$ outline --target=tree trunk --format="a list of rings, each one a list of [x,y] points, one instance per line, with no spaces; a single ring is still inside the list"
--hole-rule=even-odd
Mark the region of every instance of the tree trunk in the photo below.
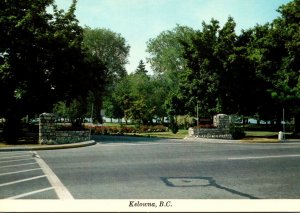
[[[300,133],[300,114],[296,114],[298,115],[295,115],[294,120],[295,118],[294,122],[295,120],[294,133],[295,134]]]
[[[5,140],[8,144],[15,144],[17,143],[19,138],[21,135],[21,117],[16,115],[13,112],[8,115],[7,115],[5,119],[6,121],[4,125],[3,131],[3,135]]]

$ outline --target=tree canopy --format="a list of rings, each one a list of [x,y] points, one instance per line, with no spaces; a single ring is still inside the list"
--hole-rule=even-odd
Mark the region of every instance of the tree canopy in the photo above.
[[[299,78],[300,74],[299,65],[299,13],[299,0],[295,0],[277,9],[281,15],[270,23],[255,26],[247,30],[243,30],[239,35],[235,31],[236,22],[230,16],[224,26],[220,26],[219,22],[213,18],[208,24],[203,21],[201,30],[192,30],[188,28],[178,26],[172,31],[165,31],[155,38],[148,41],[149,60],[155,72],[163,73],[166,77],[168,72],[178,71],[173,82],[177,85],[166,98],[169,111],[173,114],[190,114],[195,115],[195,105],[199,106],[201,116],[211,117],[214,113],[222,113],[255,116],[261,119],[276,120],[279,125],[283,106],[286,110],[289,117],[299,118]]]
[[[5,132],[9,135],[17,135],[10,131],[16,130],[21,117],[29,114],[33,114],[48,111],[52,109],[54,103],[61,100],[70,101],[74,99],[83,99],[88,95],[90,91],[99,91],[103,88],[104,72],[105,68],[101,62],[95,60],[84,51],[82,47],[83,35],[83,29],[78,25],[78,21],[74,15],[76,4],[75,0],[67,11],[59,10],[52,0],[34,1],[1,1],[0,22],[1,31],[0,34],[0,97],[2,101],[0,108],[1,115],[6,119],[6,125]],[[53,8],[53,12],[48,12],[48,8]]]

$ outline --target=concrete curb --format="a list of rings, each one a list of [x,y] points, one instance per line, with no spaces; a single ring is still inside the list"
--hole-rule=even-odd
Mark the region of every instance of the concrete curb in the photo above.
[[[34,150],[38,151],[39,150],[50,150],[63,149],[76,148],[88,146],[94,145],[97,143],[93,140],[89,140],[91,141],[87,141],[76,143],[66,144],[56,145],[58,144],[52,145],[45,145],[27,146],[18,146],[4,147],[0,148],[0,152],[19,151],[30,151]]]

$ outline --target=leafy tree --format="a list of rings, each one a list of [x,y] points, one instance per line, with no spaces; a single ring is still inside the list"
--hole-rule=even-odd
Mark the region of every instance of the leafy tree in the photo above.
[[[126,40],[119,34],[112,31],[108,29],[103,29],[99,28],[93,29],[86,27],[84,30],[84,34],[83,45],[87,50],[90,54],[94,56],[104,63],[107,68],[108,81],[115,82],[121,79],[126,76],[126,71],[125,66],[128,62],[128,58],[130,47],[126,42]]]
[[[137,68],[135,73],[131,73],[116,84],[115,88],[110,98],[108,106],[110,106],[109,111],[111,117],[118,118],[125,118],[125,121],[129,119],[133,121],[138,124],[147,124],[152,123],[153,118],[156,118],[162,121],[166,115],[166,111],[164,107],[164,102],[169,91],[164,82],[162,78],[158,78],[161,76],[152,76],[148,75],[144,64],[142,60],[140,64]]]
[[[180,41],[190,42],[189,41],[194,34],[195,33],[193,29],[188,27],[184,26],[177,25],[173,30],[164,31],[155,38],[151,39],[147,42],[147,50],[150,54],[150,57],[148,59],[154,72],[158,73],[175,72],[177,73],[185,70],[186,66],[186,60],[182,57],[184,50],[184,48]]]
[[[219,24],[217,20],[212,19],[209,25],[203,22],[202,26],[203,30],[197,32],[195,36],[190,43],[183,42],[184,48],[184,53],[183,57],[187,60],[187,68],[181,76],[180,88],[179,92],[182,93],[181,97],[185,97],[188,111],[193,112],[197,104],[199,105],[199,109],[203,116],[209,116],[220,111],[218,92],[219,92],[219,87],[221,64],[219,59],[215,55],[215,47],[218,39],[217,35],[219,27]]]
[[[109,100],[107,98],[105,103],[106,105],[106,115],[113,118],[117,118],[122,119],[120,118],[125,118],[126,122],[129,119],[127,113],[127,111],[130,107],[132,101],[131,92],[131,84],[130,77],[126,76],[115,85],[115,88],[112,93]]]
[[[0,34],[0,87],[5,88],[5,92],[0,92],[1,98],[5,104],[1,105],[2,116],[6,119],[5,135],[13,141],[16,141],[19,131],[18,129],[21,117],[27,114],[34,114],[52,109],[54,103],[60,100],[66,100],[79,99],[88,95],[89,90],[98,91],[99,85],[103,85],[103,74],[104,68],[102,64],[94,61],[84,53],[81,46],[83,37],[83,31],[78,22],[74,14],[76,6],[75,0],[67,12],[60,10],[54,5],[52,0],[34,1],[1,1],[0,22],[1,31]],[[53,13],[48,13],[47,8],[53,8]]]
[[[105,78],[105,82],[106,86],[102,88],[102,94],[95,95],[95,97],[101,97],[104,95],[103,99],[103,103],[100,101],[94,105],[95,109],[99,109],[95,111],[100,116],[100,108],[104,107],[107,116],[112,117],[122,118],[123,116],[122,110],[117,106],[119,106],[114,98],[112,97],[116,89],[116,84],[120,81],[127,76],[125,66],[128,62],[128,59],[130,47],[126,42],[126,40],[119,34],[112,31],[108,29],[104,29],[100,28],[92,29],[87,26],[84,30],[83,46],[86,50],[88,55],[96,61],[103,63],[106,68]],[[98,118],[99,121],[103,119]]]
[[[47,103],[46,96],[41,93],[48,92],[48,100],[53,98],[52,84],[48,81],[50,73],[44,71],[47,66],[47,52],[44,50],[48,39],[46,35],[52,30],[48,23],[52,20],[52,16],[46,13],[46,7],[50,6],[52,1],[37,1],[23,2],[1,1],[0,22],[1,30],[0,35],[1,39],[0,44],[0,54],[1,60],[0,71],[1,87],[6,88],[1,91],[1,99],[4,104],[1,107],[2,116],[6,117],[6,125],[4,131],[5,137],[13,142],[19,134],[20,120],[24,112],[28,112],[31,107],[35,109],[42,106]],[[37,99],[42,100],[40,105],[36,103]]]
[[[300,29],[299,25],[300,19],[299,13],[300,13],[300,0],[294,0],[287,4],[281,6],[277,11],[281,13],[281,17],[279,17],[272,22],[272,27],[270,30],[269,36],[272,43],[268,53],[273,57],[272,63],[275,68],[275,72],[271,79],[273,87],[269,90],[273,98],[280,106],[284,107],[289,114],[295,118],[295,132],[300,132],[300,110],[299,106],[300,102],[300,63],[299,59],[300,45]]]

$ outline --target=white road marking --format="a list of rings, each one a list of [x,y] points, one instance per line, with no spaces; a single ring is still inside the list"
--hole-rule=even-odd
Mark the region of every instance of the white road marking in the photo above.
[[[101,146],[140,146],[155,145],[188,145],[186,144],[188,143],[162,143],[164,142],[160,143],[158,142],[140,143],[142,142],[136,143],[121,143],[117,142],[119,143],[103,144],[100,143]],[[195,145],[193,144],[188,144],[189,145]]]
[[[36,190],[31,192],[25,193],[11,197],[7,198],[4,199],[16,199],[21,198],[35,194],[50,190],[52,190],[55,188],[51,187],[47,187],[49,188],[39,189],[41,190]]]
[[[56,193],[59,199],[74,199],[70,192],[68,190],[59,179],[47,164],[40,158],[36,152],[31,152],[36,156],[37,156],[35,159],[39,165],[42,169],[47,178],[52,186],[53,186]]]
[[[1,156],[7,156],[11,155],[22,154],[20,153],[24,154],[24,151],[13,151],[9,152],[0,152],[1,154]]]
[[[29,178],[19,180],[5,183],[1,184],[0,183],[0,187],[4,186],[11,185],[19,183],[28,181],[37,179],[42,178],[47,176],[45,175],[39,175],[41,176],[37,176]]]
[[[30,163],[20,164],[10,165],[4,166],[0,166],[0,168],[5,168],[16,167],[30,165],[37,164],[35,161],[34,163]]]
[[[261,156],[245,157],[239,157],[227,158],[230,160],[244,160],[259,159],[274,158],[279,158],[294,157],[300,157],[300,154],[295,154],[297,155],[275,155],[265,156]]]
[[[28,154],[26,155],[15,155],[3,157],[0,158],[0,161],[2,159],[15,158],[20,158],[25,156],[29,157],[27,156],[31,156]]]
[[[31,158],[26,158],[15,160],[4,161],[0,161],[0,165],[2,163],[15,162],[19,161],[32,160],[32,156]]]
[[[8,175],[22,173],[33,171],[37,170],[41,170],[41,168],[36,168],[34,169],[22,170],[13,172],[3,173],[1,174],[0,172],[0,176]]]

